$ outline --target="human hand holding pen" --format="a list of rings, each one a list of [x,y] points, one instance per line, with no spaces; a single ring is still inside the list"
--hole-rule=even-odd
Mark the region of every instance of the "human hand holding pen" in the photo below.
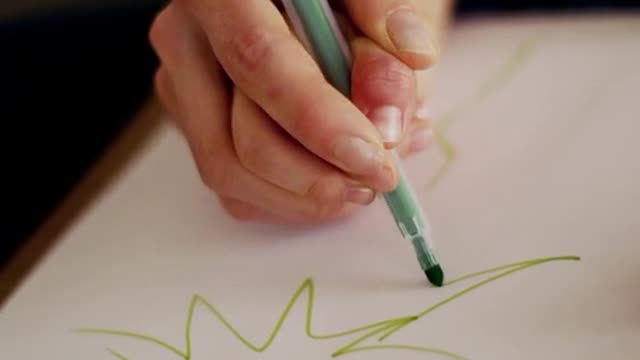
[[[425,70],[436,60],[438,36],[447,7],[445,2],[416,0],[346,0],[336,5],[343,9],[353,29],[350,43],[354,57],[352,103],[328,84],[315,63],[289,29],[281,10],[268,0],[174,0],[157,18],[151,30],[151,41],[162,62],[156,77],[156,89],[163,103],[188,141],[200,174],[207,185],[219,195],[226,209],[237,219],[272,221],[291,223],[321,223],[352,213],[355,204],[365,205],[373,201],[375,192],[393,190],[397,181],[397,175],[384,148],[398,147],[403,156],[422,150],[428,141],[428,119],[423,116],[424,92],[419,86],[415,70]]]

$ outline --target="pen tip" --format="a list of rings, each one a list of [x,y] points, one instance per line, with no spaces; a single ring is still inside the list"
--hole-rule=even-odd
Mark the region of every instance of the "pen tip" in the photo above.
[[[430,282],[434,285],[438,287],[440,287],[443,285],[444,275],[442,270],[440,266],[436,265],[426,270],[425,273]]]

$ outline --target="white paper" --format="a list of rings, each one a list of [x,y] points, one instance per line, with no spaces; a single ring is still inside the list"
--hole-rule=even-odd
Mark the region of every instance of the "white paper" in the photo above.
[[[438,184],[427,191],[426,184],[445,160],[437,145],[406,164],[433,227],[437,251],[447,279],[520,260],[561,255],[578,255],[581,261],[552,262],[515,273],[463,296],[401,330],[380,344],[374,337],[360,346],[399,344],[445,349],[471,359],[632,359],[640,357],[640,118],[640,18],[604,16],[580,19],[514,18],[462,22],[452,29],[444,55],[436,70],[432,93],[435,115],[441,120],[475,94],[486,79],[502,68],[522,45],[529,54],[512,75],[454,119],[447,134],[458,155]],[[99,200],[64,233],[60,242],[12,297],[0,315],[0,351],[6,359],[117,359],[104,349],[110,348],[132,360],[180,360],[179,356],[155,344],[116,336],[75,333],[72,329],[88,327],[113,328],[154,336],[184,351],[187,310],[193,294],[201,294],[247,338],[258,345],[267,340],[287,302],[306,278],[313,278],[315,289],[312,331],[317,334],[333,333],[386,319],[412,315],[479,280],[474,279],[437,289],[427,285],[409,244],[401,238],[382,200],[345,222],[314,228],[291,228],[236,223],[221,210],[214,196],[202,186],[183,138],[168,124]],[[332,354],[359,335],[327,340],[310,339],[304,332],[307,293],[302,294],[271,346],[265,352],[254,352],[241,343],[202,305],[196,308],[192,330],[192,359],[330,359]],[[447,357],[408,350],[374,350],[342,355],[348,359],[442,359]]]

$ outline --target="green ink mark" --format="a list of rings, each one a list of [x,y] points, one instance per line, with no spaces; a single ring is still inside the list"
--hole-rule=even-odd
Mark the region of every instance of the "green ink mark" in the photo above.
[[[575,256],[559,256],[561,257],[541,258],[505,265],[471,274],[465,275],[446,284],[448,286],[454,283],[467,279],[480,276],[502,270],[506,270],[502,272],[487,278],[476,283],[427,308],[423,311],[415,315],[416,321],[437,309],[470,292],[482,286],[509,275],[533,266],[548,262],[562,260],[579,260],[579,258]],[[397,331],[409,324],[408,323],[395,326],[379,338],[381,342]]]
[[[437,185],[447,172],[457,156],[456,149],[446,135],[454,123],[458,121],[467,114],[482,101],[494,93],[507,83],[526,63],[527,60],[531,57],[537,41],[535,38],[531,38],[519,45],[504,65],[502,66],[482,84],[477,92],[460,105],[446,113],[434,126],[434,141],[442,153],[445,159],[443,163],[429,180],[427,184],[427,189],[430,189]]]
[[[356,348],[342,354],[378,350],[401,350],[417,352],[423,352],[430,353],[435,355],[439,355],[450,358],[456,360],[467,360],[467,359],[457,354],[447,351],[448,350],[430,348],[408,345],[374,345],[370,346],[363,346]]]
[[[518,262],[462,276],[445,284],[447,286],[472,278],[497,272],[499,273],[477,282],[413,315],[403,316],[377,322],[332,334],[319,335],[312,333],[312,323],[315,293],[315,287],[313,279],[309,278],[303,282],[290,299],[271,333],[265,342],[260,345],[256,345],[247,339],[212,305],[199,295],[193,296],[188,312],[185,331],[186,349],[182,351],[166,342],[153,337],[132,332],[108,329],[88,328],[77,330],[81,333],[111,335],[135,339],[155,344],[177,355],[184,360],[191,360],[191,325],[197,304],[202,305],[213,315],[242,343],[251,350],[257,352],[262,352],[268,349],[275,339],[292,308],[306,290],[307,294],[305,333],[308,337],[315,340],[334,339],[364,333],[332,353],[331,357],[335,357],[357,352],[380,350],[399,350],[429,353],[459,360],[465,357],[446,350],[403,344],[361,345],[366,341],[378,336],[378,341],[382,342],[392,334],[421,319],[433,311],[474,290],[499,279],[528,268],[553,261],[568,260],[581,260],[576,256],[557,256],[559,257],[541,258]],[[129,360],[120,354],[110,350],[112,354],[120,360]]]
[[[534,259],[523,261],[516,262],[492,268],[478,272],[467,274],[454,279],[447,282],[446,285],[452,285],[459,282],[491,273],[497,272],[497,271],[509,269],[521,266],[528,265],[557,260],[580,260],[575,257],[551,257],[549,258],[542,258]]]
[[[129,360],[128,358],[121,354],[113,350],[109,349],[107,349],[109,353],[113,354],[112,355],[120,360]]]

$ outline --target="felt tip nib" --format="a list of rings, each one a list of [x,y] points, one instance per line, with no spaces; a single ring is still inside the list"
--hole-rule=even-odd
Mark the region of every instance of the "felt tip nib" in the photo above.
[[[442,287],[444,278],[443,272],[440,266],[436,265],[426,270],[425,273],[430,282],[434,285],[438,287]]]

